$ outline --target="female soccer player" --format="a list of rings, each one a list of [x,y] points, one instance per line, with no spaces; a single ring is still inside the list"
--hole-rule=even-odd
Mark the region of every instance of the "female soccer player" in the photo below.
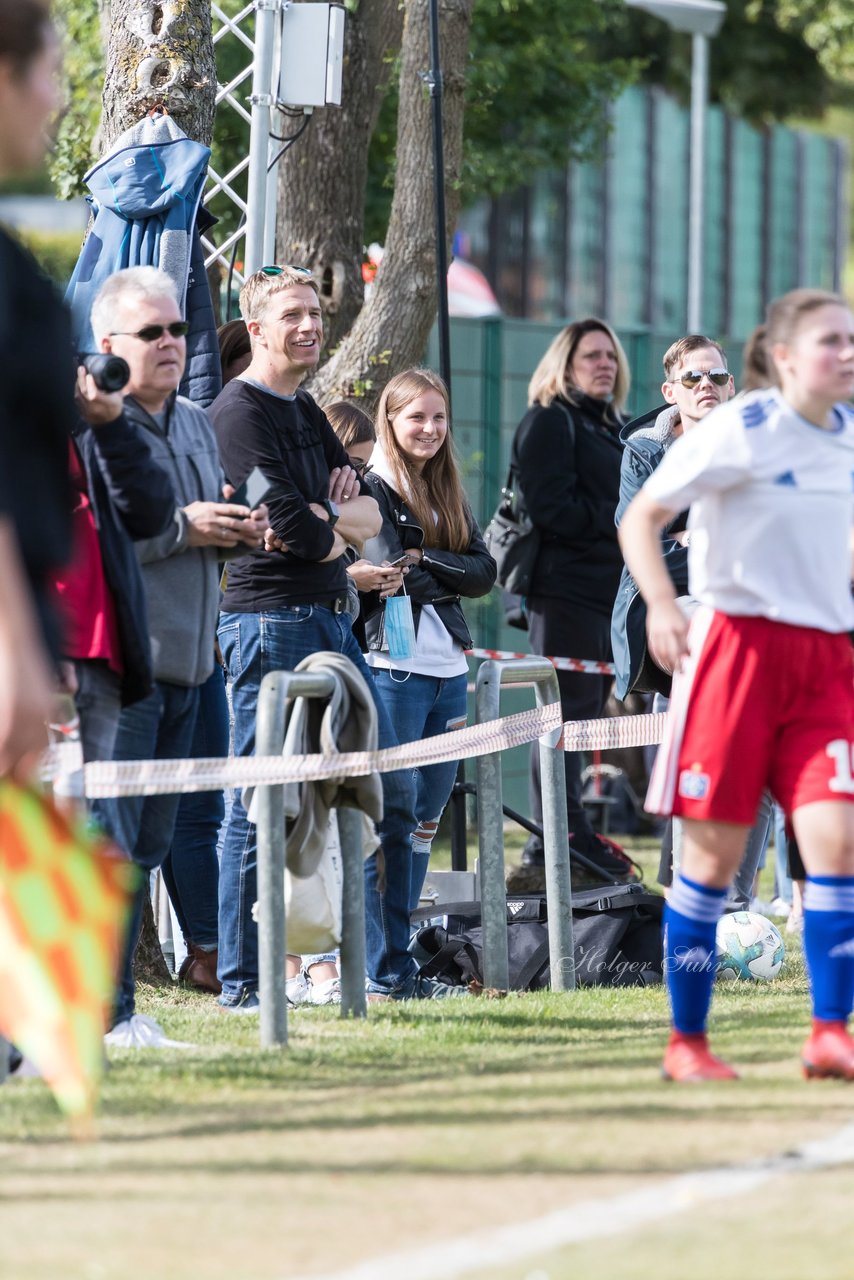
[[[716,924],[763,787],[767,786],[785,810],[801,848],[807,872],[804,917],[804,943],[812,990],[813,1026],[802,1053],[805,1075],[854,1079],[854,1044],[846,1025],[854,1003],[854,666],[848,632],[854,624],[851,590],[854,498],[854,411],[846,402],[854,390],[854,316],[839,296],[805,288],[785,295],[769,306],[767,344],[778,384],[721,407],[673,447],[627,511],[619,531],[625,559],[647,602],[649,647],[662,667],[676,670],[670,722],[653,772],[647,806],[652,812],[678,814],[685,823],[685,858],[666,910],[665,963],[674,1024],[662,1067],[665,1078],[682,1081],[736,1078],[736,1073],[708,1049],[706,1027],[714,979]],[[691,594],[703,604],[688,629],[661,557],[659,531],[676,511],[689,507]]]

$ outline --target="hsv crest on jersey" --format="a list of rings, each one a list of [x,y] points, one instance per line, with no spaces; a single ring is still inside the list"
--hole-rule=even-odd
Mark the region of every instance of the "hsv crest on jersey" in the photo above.
[[[699,800],[705,798],[709,790],[710,778],[707,773],[703,773],[692,767],[692,769],[683,770],[680,775],[678,788],[679,794],[687,798]]]

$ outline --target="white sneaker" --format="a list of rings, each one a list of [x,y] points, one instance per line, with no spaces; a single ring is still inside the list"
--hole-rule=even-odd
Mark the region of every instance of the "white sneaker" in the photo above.
[[[308,1003],[317,1006],[341,1004],[341,986],[339,976],[317,983],[309,982]]]
[[[170,1039],[165,1034],[162,1028],[155,1020],[144,1015],[134,1014],[130,1018],[117,1024],[104,1037],[105,1044],[114,1047],[137,1049],[191,1049],[195,1047],[191,1044]]]
[[[296,976],[286,980],[286,994],[288,1007],[293,1008],[310,1002],[311,985],[304,971],[300,970]]]
[[[791,904],[780,897],[776,897],[770,904],[770,914],[775,917],[780,918],[787,918],[790,914],[792,909]]]

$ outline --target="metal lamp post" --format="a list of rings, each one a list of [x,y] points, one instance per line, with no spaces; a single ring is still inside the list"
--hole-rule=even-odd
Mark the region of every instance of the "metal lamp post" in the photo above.
[[[726,13],[726,5],[719,0],[625,0],[627,6],[639,9],[665,21],[675,30],[688,33],[692,36],[691,114],[691,140],[687,322],[688,332],[699,333],[703,328],[703,254],[704,230],[705,123],[708,98],[708,40],[718,33]]]

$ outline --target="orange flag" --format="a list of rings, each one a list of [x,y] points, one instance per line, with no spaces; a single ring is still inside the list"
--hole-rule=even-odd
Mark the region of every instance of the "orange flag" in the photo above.
[[[103,1065],[105,1024],[114,996],[119,948],[127,925],[129,898],[138,877],[134,865],[121,857],[107,842],[70,823],[45,796],[5,779],[0,780],[0,1032],[34,1063],[65,1112],[84,1121],[92,1115]]]

